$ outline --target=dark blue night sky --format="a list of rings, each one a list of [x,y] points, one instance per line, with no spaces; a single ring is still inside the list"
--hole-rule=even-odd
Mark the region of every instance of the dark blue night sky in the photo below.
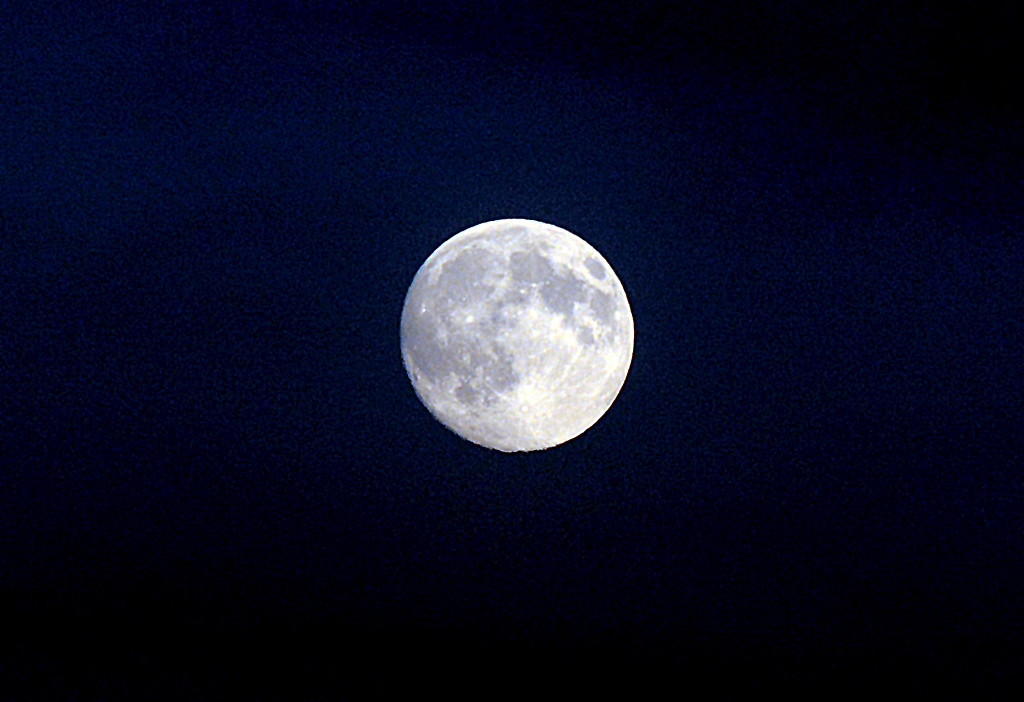
[[[878,689],[993,698],[1024,681],[1024,129],[1020,12],[1010,3],[941,11],[930,5],[722,2],[706,7],[657,2],[379,3],[14,3],[0,33],[0,694],[2,699],[357,699],[372,691],[481,691],[476,676],[501,690],[624,690],[713,684],[730,697],[777,691],[818,697]],[[438,424],[418,400],[402,366],[397,335],[405,292],[421,262],[448,237],[481,221],[514,217],[547,221],[586,238],[612,265],[628,293],[637,329],[633,364],[621,394],[605,417],[581,437],[543,453],[504,454],[469,444]]]

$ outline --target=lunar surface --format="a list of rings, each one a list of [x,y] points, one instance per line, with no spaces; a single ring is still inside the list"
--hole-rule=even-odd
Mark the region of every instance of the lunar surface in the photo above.
[[[442,244],[420,267],[407,293],[401,320],[401,349],[406,370],[420,399],[438,420],[460,436],[479,445],[507,452],[546,449],[575,438],[596,423],[612,404],[625,381],[632,357],[634,332],[630,308],[622,285],[605,259],[584,240],[558,227],[530,220],[508,219],[484,223],[463,231]]]

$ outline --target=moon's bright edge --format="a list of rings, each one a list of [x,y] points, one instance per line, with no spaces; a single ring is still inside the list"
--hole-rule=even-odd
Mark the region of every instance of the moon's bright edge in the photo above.
[[[407,293],[401,321],[401,345],[404,364],[418,396],[439,421],[466,440],[502,451],[529,451],[552,447],[578,436],[598,421],[611,405],[625,381],[632,356],[634,333],[631,311],[622,285],[605,259],[584,240],[563,229],[533,220],[511,219],[483,223],[459,233],[440,246],[419,269]]]

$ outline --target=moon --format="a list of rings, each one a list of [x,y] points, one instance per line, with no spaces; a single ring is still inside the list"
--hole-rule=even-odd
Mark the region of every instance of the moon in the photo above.
[[[559,227],[527,219],[505,219],[482,223],[458,233],[435,250],[419,268],[406,295],[401,321],[401,349],[404,365],[419,399],[442,424],[469,442],[506,452],[542,450],[559,445],[582,434],[604,415],[622,389],[632,358],[635,326],[623,286],[605,259],[583,239]]]

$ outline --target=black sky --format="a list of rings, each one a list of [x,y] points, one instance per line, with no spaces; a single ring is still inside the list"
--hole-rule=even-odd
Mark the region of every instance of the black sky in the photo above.
[[[940,10],[934,4],[714,2],[710,7],[637,0],[611,3],[196,3],[16,4],[0,34],[0,622],[0,697],[50,699],[313,698],[397,689],[473,692],[477,674],[499,687],[567,686],[712,683],[737,696],[777,689],[808,696],[871,689],[891,677],[903,691],[995,697],[1020,683],[1024,605],[1024,401],[1024,124],[1020,12],[1009,2]],[[581,235],[609,260],[627,291],[637,327],[633,368],[609,414],[580,438],[546,452],[513,456],[479,448],[446,431],[419,403],[401,365],[397,330],[405,292],[421,262],[445,239],[476,223],[511,216],[547,221]]]

